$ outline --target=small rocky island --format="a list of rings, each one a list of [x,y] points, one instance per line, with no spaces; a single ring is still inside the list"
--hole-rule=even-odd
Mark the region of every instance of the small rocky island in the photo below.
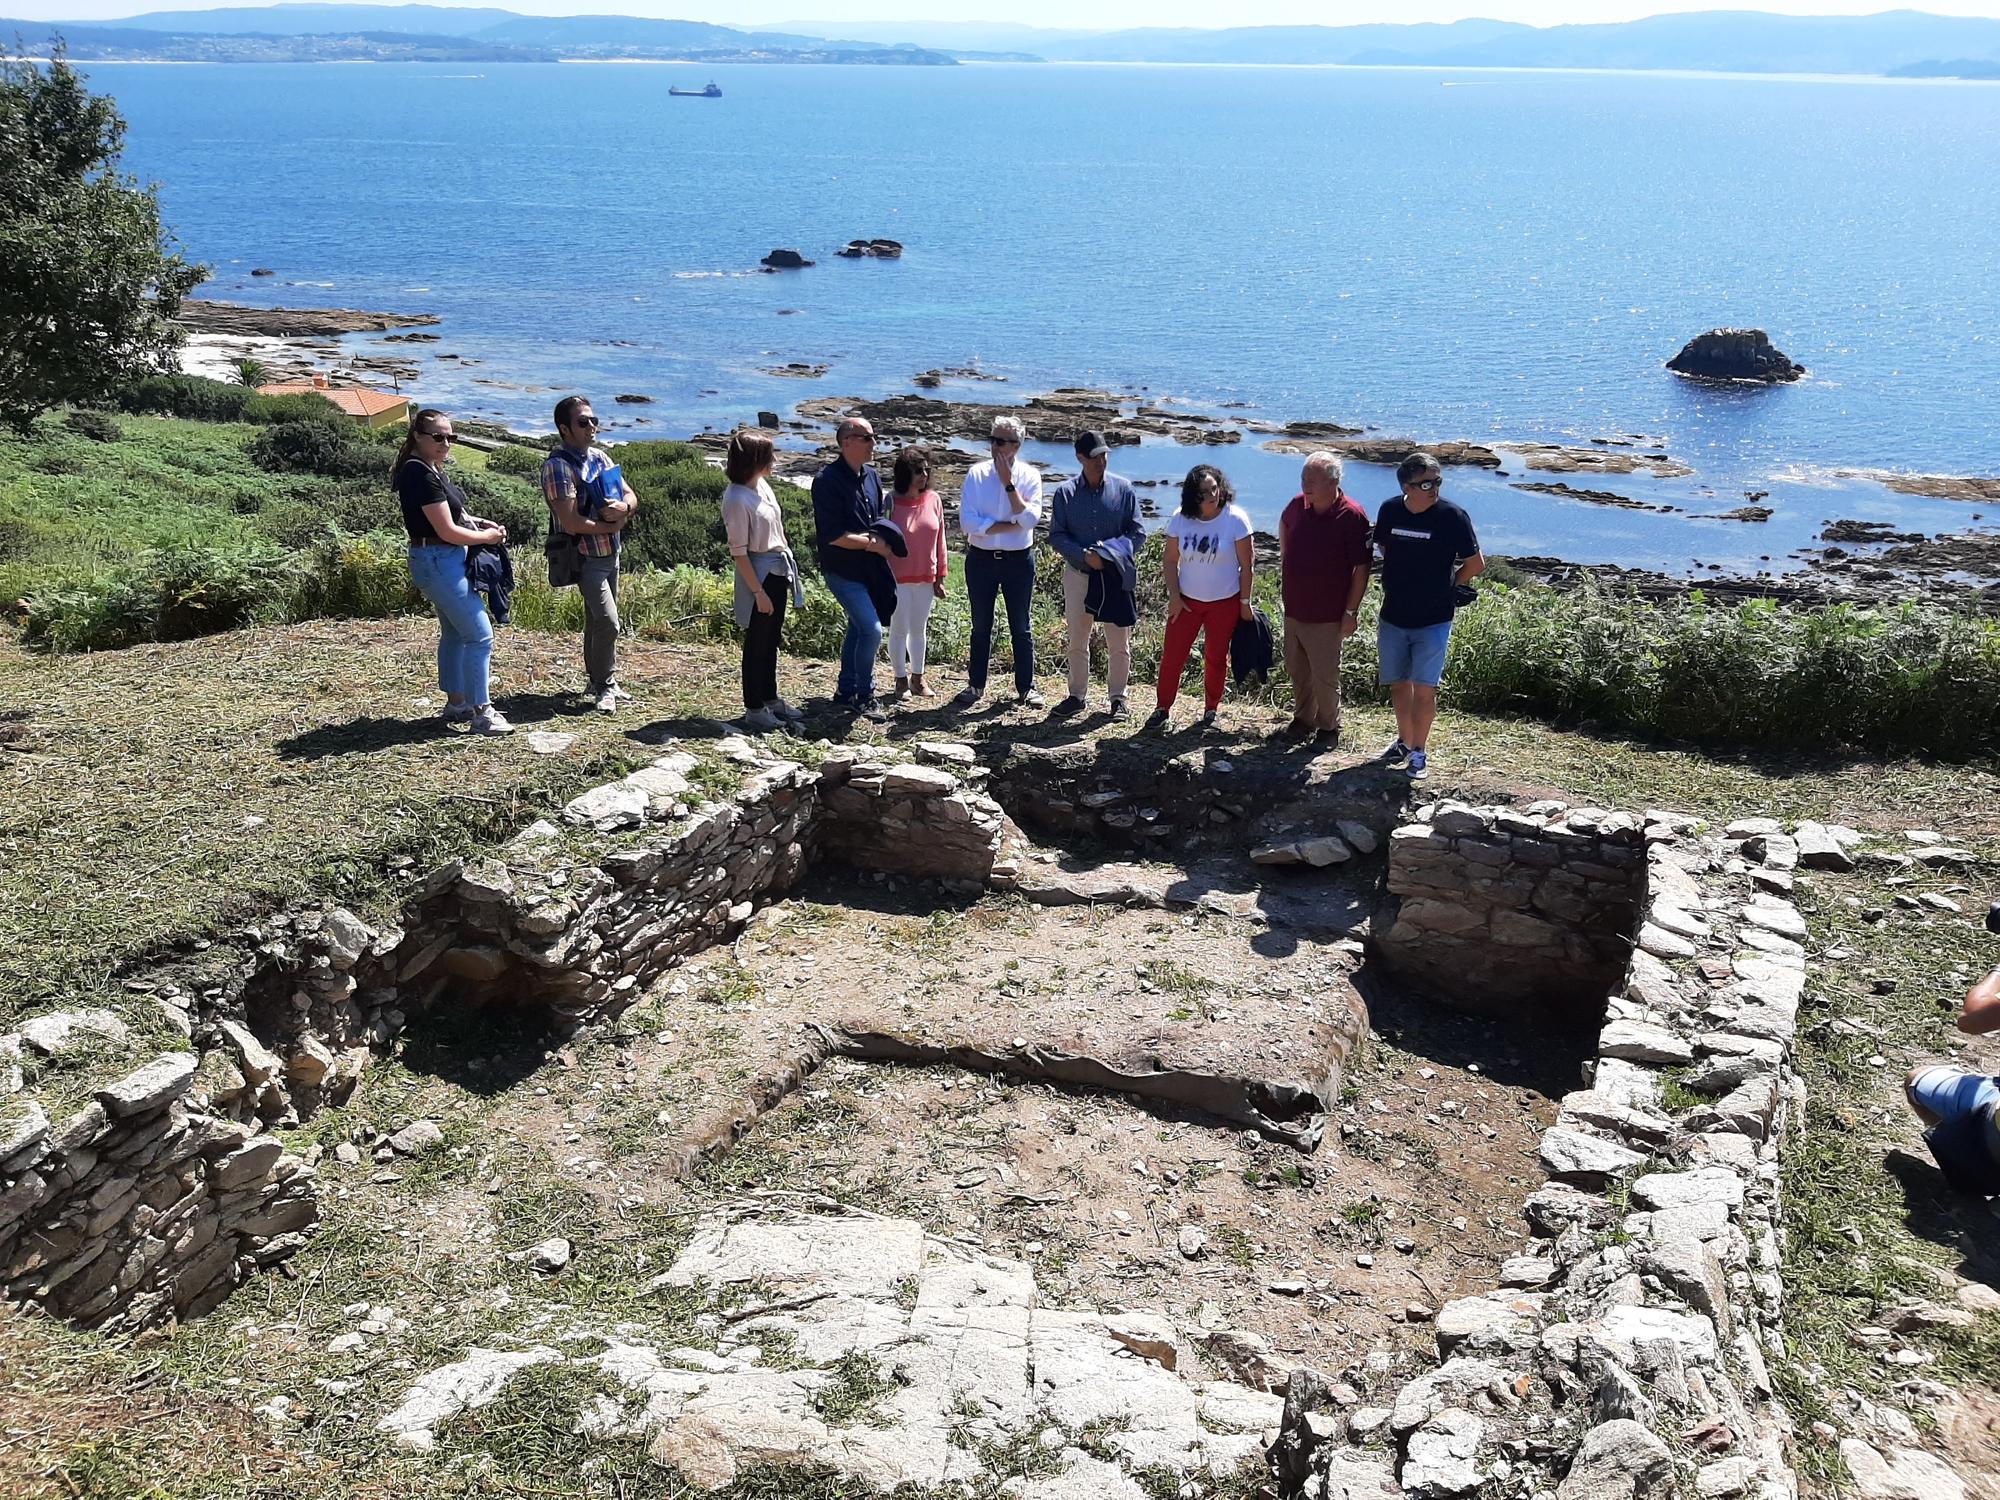
[[[1696,379],[1774,384],[1801,379],[1808,371],[1777,349],[1763,329],[1714,329],[1693,338],[1666,364],[1669,371]]]

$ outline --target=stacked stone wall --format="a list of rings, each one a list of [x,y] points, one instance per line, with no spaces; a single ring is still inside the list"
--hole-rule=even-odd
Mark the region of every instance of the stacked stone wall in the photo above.
[[[1595,1023],[1602,1015],[1606,998],[1622,981],[1644,909],[1646,867],[1640,821],[1627,813],[1565,809],[1543,802],[1519,810],[1443,803],[1418,822],[1393,831],[1389,841],[1388,904],[1373,936],[1372,953],[1387,971],[1459,1010],[1568,1025]]]
[[[1655,812],[1631,821],[1643,842],[1649,892],[1639,947],[1606,1006],[1593,1056],[1540,1144],[1546,1183],[1525,1201],[1530,1249],[1502,1265],[1494,1290],[1454,1300],[1436,1312],[1437,1366],[1401,1385],[1380,1380],[1334,1425],[1351,1446],[1389,1449],[1403,1493],[1431,1500],[1460,1496],[1556,1496],[1558,1500],[1698,1495],[1705,1500],[1796,1500],[1788,1415],[1774,1397],[1770,1364],[1784,1359],[1780,1153],[1804,1117],[1805,1093],[1791,1060],[1804,983],[1806,923],[1789,900],[1781,847],[1737,835],[1695,837],[1693,819]],[[1290,1434],[1292,1449],[1319,1447],[1307,1469],[1337,1477],[1342,1447],[1302,1425]],[[1437,815],[1402,832],[1408,842],[1435,836]],[[1449,838],[1476,837],[1472,818],[1452,817]],[[1501,829],[1504,809],[1465,809]],[[1298,1493],[1333,1493],[1311,1478]],[[1601,830],[1609,815],[1586,815]]]
[[[53,1124],[41,1098],[27,1089],[0,1102],[0,1286],[12,1302],[35,1303],[87,1326],[141,1327],[210,1311],[254,1269],[279,1262],[300,1248],[319,1216],[312,1168],[285,1152],[279,1139],[186,1107],[198,1066],[193,1053],[169,1053],[96,1092],[91,1102]]]

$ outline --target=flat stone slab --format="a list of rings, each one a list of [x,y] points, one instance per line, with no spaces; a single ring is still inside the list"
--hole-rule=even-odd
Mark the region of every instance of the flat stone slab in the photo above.
[[[1033,1437],[1051,1451],[1054,1471],[1026,1493],[1048,1497],[1141,1495],[1133,1476],[1150,1468],[1210,1484],[1257,1461],[1284,1408],[1281,1397],[1231,1383],[1187,1378],[1174,1369],[1179,1330],[1155,1316],[1050,1309],[1039,1304],[1030,1267],[929,1237],[917,1223],[859,1213],[797,1213],[772,1202],[735,1203],[703,1221],[689,1247],[655,1285],[711,1288],[731,1308],[713,1350],[651,1347],[607,1331],[603,1353],[565,1357],[552,1349],[482,1350],[422,1376],[376,1426],[404,1447],[427,1450],[456,1415],[497,1398],[521,1370],[556,1362],[594,1371],[610,1389],[576,1413],[582,1431],[643,1441],[651,1458],[702,1490],[722,1488],[747,1471],[772,1466],[829,1466],[865,1489],[993,1481],[979,1450]],[[869,1375],[860,1412],[836,1416],[822,1401],[829,1392],[851,1391],[857,1369]],[[1381,1482],[1356,1493],[1394,1495],[1388,1457],[1354,1460],[1379,1465]],[[767,1363],[761,1350],[778,1339],[791,1351],[782,1367]],[[968,1422],[981,1441],[968,1446],[950,1440]],[[1076,1445],[1087,1431],[1099,1436],[1091,1454]],[[752,1302],[738,1307],[733,1289],[752,1288]]]

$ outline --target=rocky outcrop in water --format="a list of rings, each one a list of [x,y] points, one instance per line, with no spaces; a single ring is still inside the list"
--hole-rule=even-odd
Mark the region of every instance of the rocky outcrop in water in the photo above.
[[[1707,380],[1778,383],[1796,380],[1807,374],[1805,367],[1794,362],[1774,346],[1764,330],[1724,328],[1708,331],[1689,341],[1667,364],[1668,369],[1684,376]]]
[[[786,248],[775,248],[762,258],[761,265],[768,270],[795,269],[811,267],[815,262],[802,256],[797,250]]]

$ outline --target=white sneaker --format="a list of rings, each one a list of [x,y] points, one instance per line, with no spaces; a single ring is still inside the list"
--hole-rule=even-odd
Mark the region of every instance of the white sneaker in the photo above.
[[[597,711],[604,714],[613,714],[617,712],[618,696],[618,690],[614,687],[605,689],[595,700],[595,706]]]
[[[489,707],[474,711],[470,720],[471,733],[485,735],[502,735],[514,733],[515,727],[499,710]]]
[[[622,702],[631,700],[632,695],[621,686],[614,684],[607,691],[617,700]]]
[[[761,708],[740,716],[736,722],[745,728],[759,732],[771,732],[784,728],[786,723],[768,708]]]
[[[468,702],[459,704],[446,704],[440,712],[442,722],[449,724],[470,722],[476,713],[475,707]]]

